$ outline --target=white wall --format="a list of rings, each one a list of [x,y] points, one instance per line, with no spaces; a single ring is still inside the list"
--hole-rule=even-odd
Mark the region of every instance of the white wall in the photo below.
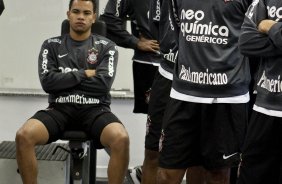
[[[45,39],[60,35],[61,22],[66,18],[66,12],[68,8],[69,0],[4,0],[5,5],[5,9],[3,13],[0,17],[0,88],[15,88],[38,89],[40,88],[37,71],[37,61],[38,55],[41,45]],[[133,52],[132,50],[120,48],[120,55],[116,79],[113,88],[118,89],[124,88],[132,90],[133,89],[131,60]],[[102,0],[99,2],[101,11],[105,5],[106,0]]]
[[[38,110],[47,107],[47,101],[46,97],[26,96],[0,96],[0,142],[6,140],[13,141],[17,130],[24,122]],[[133,104],[133,99],[113,99],[111,109],[119,118],[124,124],[129,134],[130,138],[130,162],[129,167],[134,167],[138,165],[142,165],[144,156],[144,141],[146,122],[146,116],[142,114],[132,114]],[[98,168],[97,172],[97,176],[104,177],[106,176],[107,163],[109,158],[105,152],[106,151],[102,150],[98,152],[97,163]]]

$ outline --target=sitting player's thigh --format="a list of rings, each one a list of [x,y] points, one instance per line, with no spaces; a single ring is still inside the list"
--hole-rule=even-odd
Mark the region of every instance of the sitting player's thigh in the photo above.
[[[103,148],[108,145],[103,145],[101,141],[101,138],[102,134],[107,126],[115,124],[114,131],[113,129],[113,134],[116,133],[116,134],[122,131],[122,133],[126,133],[127,134],[124,127],[119,119],[111,112],[109,108],[103,107],[97,107],[99,108],[94,108],[87,113],[88,115],[84,117],[85,121],[84,123],[84,127],[86,127],[86,131],[90,134],[91,138],[93,138],[93,142],[95,146],[95,148],[99,148],[97,149]],[[92,111],[93,113],[90,112]],[[116,135],[111,135],[114,136]]]
[[[47,143],[51,143],[61,138],[60,137],[65,128],[67,122],[67,118],[60,112],[55,109],[51,109],[47,108],[48,109],[38,111],[38,112],[34,114],[31,118],[32,119],[30,120],[35,119],[41,122],[46,128],[48,132],[48,139]]]

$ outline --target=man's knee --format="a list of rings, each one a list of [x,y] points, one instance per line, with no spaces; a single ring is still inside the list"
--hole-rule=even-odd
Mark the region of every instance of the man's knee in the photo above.
[[[106,147],[110,147],[111,149],[115,149],[119,150],[122,148],[128,148],[129,146],[129,137],[127,132],[122,124],[118,123],[112,123],[110,124],[104,128],[104,129],[101,136],[101,143]]]
[[[167,170],[163,169],[158,169],[157,176],[157,183],[159,184],[163,184],[168,183],[169,179],[169,172],[168,174]]]
[[[31,133],[30,133],[29,129],[25,127],[21,127],[16,133],[15,141],[17,146],[17,147],[21,147],[32,146],[34,143],[32,139]]]
[[[129,137],[126,131],[119,131],[115,136],[115,138],[113,142],[112,142],[110,147],[113,149],[128,149],[129,147]]]
[[[167,169],[159,168],[158,170],[157,179],[157,183],[160,184],[174,184],[181,183],[182,180],[185,173],[186,169]]]
[[[46,128],[40,121],[36,120],[28,120],[16,133],[15,141],[18,148],[23,147],[33,146],[39,144],[45,144],[48,140],[49,136],[48,132]]]

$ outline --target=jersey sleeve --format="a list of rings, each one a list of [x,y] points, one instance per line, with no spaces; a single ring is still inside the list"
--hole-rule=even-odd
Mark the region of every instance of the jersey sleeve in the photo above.
[[[180,19],[178,15],[178,9],[177,0],[169,0],[168,3],[169,1],[168,7],[169,5],[169,10],[171,13],[171,17],[177,26],[180,27]]]
[[[149,19],[148,24],[149,22],[149,28],[152,35],[155,39],[159,41],[159,28],[161,13],[161,6],[162,0],[150,0],[149,15]]]
[[[109,46],[108,46],[103,53],[101,61],[97,67],[96,70],[96,75],[93,77],[88,78],[85,80],[83,80],[79,86],[79,90],[84,91],[89,94],[89,93],[93,93],[98,96],[103,96],[109,92],[113,83],[116,73],[117,66],[118,60],[118,52],[117,47],[113,44]]]
[[[268,19],[267,12],[267,8],[263,0],[254,0],[246,12],[244,22],[241,29],[241,34],[239,38],[239,48],[242,54],[249,56],[265,56],[267,57],[280,55],[282,54],[281,49],[277,48],[276,46],[271,38],[267,34],[263,34],[258,31],[257,27],[260,22],[265,19]]]
[[[67,90],[76,86],[81,83],[82,80],[86,79],[86,76],[84,70],[72,71],[67,73],[63,73],[59,70],[57,60],[57,56],[52,45],[53,44],[48,43],[48,41],[45,41],[42,45],[38,61],[38,69],[39,77],[43,90],[47,93],[55,93],[59,92],[63,90]]]
[[[268,34],[269,37],[275,46],[281,50],[282,53],[282,22],[279,22],[274,25],[272,27],[269,31]]]
[[[128,0],[109,0],[102,15],[100,15],[100,19],[104,21],[106,23],[107,29],[107,36],[110,40],[114,41],[117,45],[122,47],[136,49],[138,40],[138,38],[131,34],[126,30],[126,19],[127,17],[130,13],[130,11],[133,11],[131,6],[130,5]]]

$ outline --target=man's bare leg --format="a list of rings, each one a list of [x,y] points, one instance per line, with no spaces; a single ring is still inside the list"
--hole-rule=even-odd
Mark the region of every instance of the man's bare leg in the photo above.
[[[105,127],[101,135],[101,142],[105,147],[109,147],[110,149],[110,160],[108,166],[108,183],[111,184],[122,184],[124,180],[128,168],[129,160],[129,137],[123,125],[119,123],[111,123]]]
[[[168,169],[160,168],[158,169],[157,182],[159,184],[180,184],[182,181],[186,171],[186,169]]]
[[[157,177],[158,163],[159,153],[158,151],[154,151],[146,149],[145,150],[145,156],[142,168],[142,176],[141,183],[144,184],[156,184],[157,182]]]
[[[15,141],[16,139],[16,157],[19,170],[23,183],[24,184],[37,184],[37,177],[38,173],[37,162],[35,152],[35,145],[41,144],[45,144],[48,140],[49,139],[49,135],[47,130],[45,126],[39,121],[34,119],[30,119],[17,131]]]
[[[207,170],[206,174],[207,180],[207,184],[229,184],[230,182],[230,168],[225,168],[221,169],[217,169],[211,170]]]
[[[186,170],[186,183],[189,184],[206,184],[206,171],[203,167],[199,166],[193,166],[195,167],[191,167]]]

